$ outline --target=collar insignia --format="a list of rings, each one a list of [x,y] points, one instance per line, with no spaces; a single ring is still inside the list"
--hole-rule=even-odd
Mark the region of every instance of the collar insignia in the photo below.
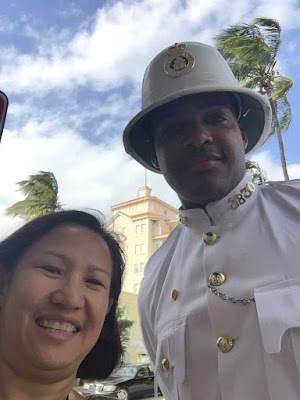
[[[249,198],[255,190],[255,186],[252,182],[248,182],[244,188],[239,191],[241,192],[231,198],[230,197],[228,201],[232,203],[231,206],[232,209],[236,209],[237,208],[241,205],[245,203],[247,198]]]

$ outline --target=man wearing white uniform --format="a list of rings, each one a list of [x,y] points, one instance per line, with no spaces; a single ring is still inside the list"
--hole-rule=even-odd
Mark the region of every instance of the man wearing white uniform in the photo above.
[[[239,86],[225,60],[213,47],[194,42],[187,42],[174,45],[158,54],[145,71],[142,93],[142,111],[130,121],[124,132],[124,143],[127,152],[148,169],[162,173],[181,200],[182,206],[179,211],[181,224],[173,231],[165,243],[149,260],[139,295],[139,309],[144,338],[150,356],[155,366],[156,381],[167,400],[300,400],[300,181],[270,182],[263,186],[255,186],[245,174],[245,153],[258,149],[264,142],[270,130],[271,113],[267,100],[256,92]]]

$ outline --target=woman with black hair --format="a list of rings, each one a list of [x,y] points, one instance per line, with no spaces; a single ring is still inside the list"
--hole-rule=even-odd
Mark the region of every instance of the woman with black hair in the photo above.
[[[113,235],[104,228],[103,223],[91,214],[79,211],[64,211],[46,215],[31,221],[0,243],[0,400],[67,400],[83,399],[80,395],[72,390],[75,377],[86,379],[105,379],[119,363],[122,353],[119,331],[116,316],[116,307],[121,288],[124,265],[123,255],[118,242]]]

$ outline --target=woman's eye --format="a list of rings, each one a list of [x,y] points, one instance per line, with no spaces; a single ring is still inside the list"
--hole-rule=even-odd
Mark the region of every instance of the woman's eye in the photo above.
[[[50,265],[43,265],[39,267],[41,269],[55,275],[60,275],[62,274],[60,269],[54,266]]]
[[[102,282],[96,279],[92,278],[88,278],[87,280],[86,278],[86,282],[93,285],[99,286],[103,286]]]

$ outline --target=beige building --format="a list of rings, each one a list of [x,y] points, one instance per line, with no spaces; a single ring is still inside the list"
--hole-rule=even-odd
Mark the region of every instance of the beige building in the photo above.
[[[151,196],[151,188],[144,186],[139,189],[137,198],[112,206],[113,216],[107,227],[123,235],[125,244],[126,260],[126,268],[122,292],[120,302],[121,306],[124,306],[128,315],[134,322],[131,332],[131,339],[125,359],[126,362],[137,363],[144,362],[148,360],[143,342],[138,319],[137,306],[137,296],[143,276],[146,263],[152,254],[160,247],[177,224],[177,209],[164,202],[156,197]]]

